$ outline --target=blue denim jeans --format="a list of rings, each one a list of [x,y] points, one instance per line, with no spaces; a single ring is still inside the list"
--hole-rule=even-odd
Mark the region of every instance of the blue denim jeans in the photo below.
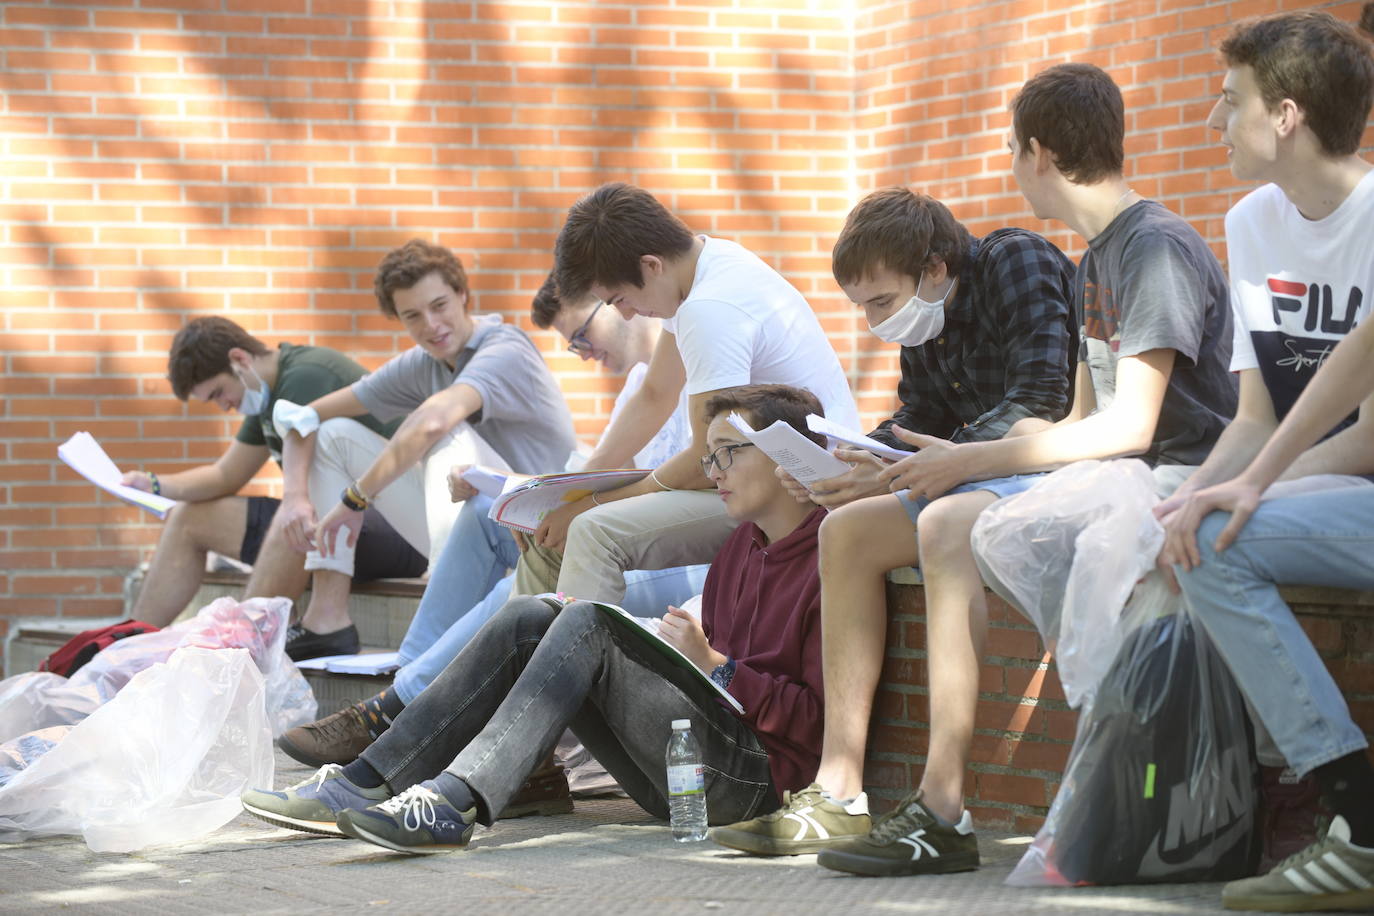
[[[478,820],[489,825],[568,727],[637,803],[656,817],[668,817],[665,753],[673,718],[690,718],[702,753],[710,823],[728,823],[772,811],[779,802],[771,781],[766,750],[752,730],[707,687],[635,637],[623,633],[592,605],[578,601],[557,612],[542,599],[525,596],[515,598],[488,622],[436,680],[399,715],[389,729],[360,756],[383,776],[393,794],[447,769],[465,780],[478,798]]]
[[[450,626],[483,598],[518,561],[519,551],[510,530],[487,518],[493,500],[480,495],[468,501],[460,511],[448,539],[431,564],[430,577],[416,613],[399,648],[399,657],[402,664],[413,661],[437,641]]]
[[[1374,590],[1374,485],[1269,499],[1261,503],[1232,546],[1218,555],[1211,547],[1230,515],[1218,511],[1205,518],[1196,535],[1203,563],[1189,573],[1176,568],[1184,595],[1231,670],[1254,713],[1290,767],[1304,775],[1316,767],[1367,746],[1365,736],[1352,720],[1343,696],[1293,614],[1277,592],[1280,585],[1308,585]]]
[[[445,545],[433,564],[425,592],[398,651],[401,667],[396,676],[394,688],[402,702],[410,703],[436,677],[510,597],[511,581],[506,572],[517,564],[521,554],[509,529],[488,518],[492,499],[478,495],[462,508]],[[626,592],[621,606],[635,616],[661,617],[669,604],[677,605],[702,591],[707,567],[703,565],[651,571],[632,571],[625,575]]]

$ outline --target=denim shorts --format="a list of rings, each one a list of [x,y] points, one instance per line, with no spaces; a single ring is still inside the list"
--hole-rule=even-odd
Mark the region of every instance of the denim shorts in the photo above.
[[[1045,473],[1033,473],[965,483],[951,489],[945,495],[979,491],[988,491],[999,499],[1018,494],[1030,488],[1046,475]],[[914,527],[917,523],[918,517],[931,500],[922,496],[914,500],[910,499],[910,491],[905,489],[894,493],[900,499]]]

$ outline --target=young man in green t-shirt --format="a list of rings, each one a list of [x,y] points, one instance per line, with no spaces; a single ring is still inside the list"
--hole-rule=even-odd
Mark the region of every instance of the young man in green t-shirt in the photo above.
[[[269,497],[236,495],[270,457],[280,463],[283,444],[271,421],[272,405],[279,397],[302,404],[349,385],[366,374],[362,366],[335,350],[283,343],[274,351],[232,321],[218,316],[193,319],[176,334],[169,356],[168,377],[177,399],[213,402],[226,411],[237,410],[246,417],[232,443],[214,463],[160,476],[152,471],[130,471],[123,476],[124,484],[179,500],[169,516],[133,610],[133,617],[161,626],[170,623],[192,599],[201,582],[208,550],[254,565],[245,596],[300,595],[308,581],[303,554],[291,549],[273,519],[280,501]],[[402,577],[423,575],[427,561],[378,516],[369,518],[362,535],[370,545],[359,552],[358,578]],[[400,421],[384,424],[367,415],[358,421],[387,437]],[[351,646],[341,646],[340,652],[357,651],[355,630]]]

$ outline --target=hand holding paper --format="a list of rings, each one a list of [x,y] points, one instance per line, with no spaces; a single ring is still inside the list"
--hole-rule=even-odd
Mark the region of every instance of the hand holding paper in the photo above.
[[[842,475],[850,470],[850,466],[837,458],[783,421],[777,421],[766,429],[756,431],[738,414],[733,413],[726,419],[738,432],[761,449],[781,468],[809,490],[815,483]]]
[[[165,518],[167,514],[175,504],[174,500],[125,485],[120,471],[104,450],[88,432],[81,431],[74,434],[58,448],[58,457],[79,474],[100,488],[161,518]]]

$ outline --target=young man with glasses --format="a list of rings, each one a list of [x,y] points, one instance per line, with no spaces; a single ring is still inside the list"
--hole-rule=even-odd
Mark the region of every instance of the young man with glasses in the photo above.
[[[781,420],[814,441],[824,441],[807,429],[806,415],[823,411],[814,395],[778,384],[719,391],[703,405],[706,456],[693,456],[715,485],[714,496],[738,525],[716,556],[706,583],[701,620],[673,608],[658,631],[696,666],[700,674],[679,668],[648,642],[624,635],[605,613],[587,602],[515,597],[378,741],[347,767],[327,767],[285,792],[251,791],[243,796],[245,810],[271,823],[316,833],[353,836],[400,852],[445,852],[466,846],[477,821],[489,825],[565,727],[573,731],[644,810],[666,819],[669,807],[663,753],[673,719],[690,718],[702,752],[709,817],[717,824],[775,808],[782,793],[808,783],[815,770],[822,715],[817,532],[824,510],[795,501],[774,474],[776,466],[760,449],[750,448],[726,418],[737,411],[757,428]],[[700,675],[707,675],[740,703],[742,714],[724,703]]]

